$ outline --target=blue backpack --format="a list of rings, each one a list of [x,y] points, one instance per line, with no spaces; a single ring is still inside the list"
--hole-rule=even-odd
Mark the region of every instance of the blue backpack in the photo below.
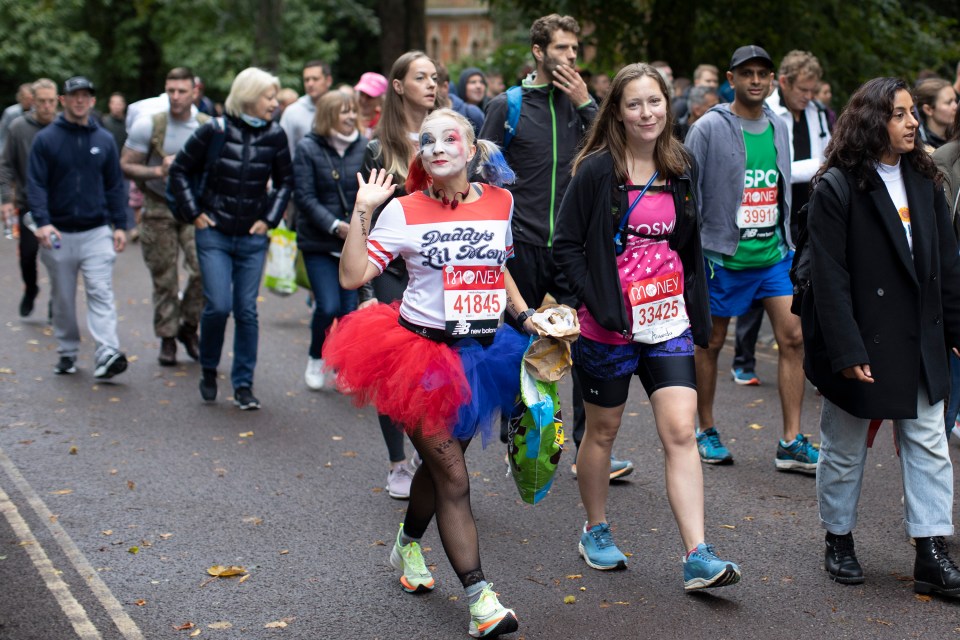
[[[504,125],[505,129],[502,150],[506,150],[516,133],[520,115],[522,103],[522,86],[513,86],[506,90],[507,100],[507,113],[506,120]]]

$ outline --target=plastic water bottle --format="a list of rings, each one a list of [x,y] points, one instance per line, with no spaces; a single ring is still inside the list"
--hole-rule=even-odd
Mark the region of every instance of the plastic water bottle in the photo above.
[[[38,227],[32,215],[32,212],[27,212],[23,217],[23,223],[28,229],[36,235],[38,230]],[[60,248],[60,236],[54,231],[50,236],[51,244],[55,250]]]

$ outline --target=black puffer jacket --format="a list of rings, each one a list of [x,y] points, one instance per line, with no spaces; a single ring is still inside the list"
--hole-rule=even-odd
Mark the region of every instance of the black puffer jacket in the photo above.
[[[311,133],[298,143],[294,162],[295,184],[295,201],[299,214],[296,227],[298,248],[305,253],[319,253],[340,252],[344,241],[329,231],[338,220],[349,223],[359,187],[356,175],[360,170],[368,140],[360,135],[347,148],[342,159],[330,145],[326,137]],[[345,202],[341,201],[338,182]],[[340,179],[334,179],[334,171]]]
[[[239,118],[226,116],[226,136],[221,153],[206,181],[204,190],[197,203],[190,189],[188,175],[203,173],[206,162],[206,152],[215,135],[220,135],[216,122],[212,121],[196,130],[178,154],[170,169],[169,178],[170,187],[183,218],[193,221],[202,212],[212,218],[218,230],[227,235],[246,235],[256,221],[263,220],[272,228],[279,224],[293,189],[293,173],[286,134],[275,122],[263,127],[252,127]],[[273,190],[267,190],[267,182],[272,178]]]

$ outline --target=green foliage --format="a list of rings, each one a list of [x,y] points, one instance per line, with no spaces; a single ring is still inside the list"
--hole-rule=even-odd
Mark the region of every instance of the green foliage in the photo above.
[[[338,59],[338,42],[327,30],[334,23],[344,31],[335,35],[366,42],[368,49],[380,29],[371,0],[0,0],[0,91],[11,95],[19,83],[47,75],[59,83],[71,75],[86,74],[105,91],[122,90],[137,98],[160,93],[166,71],[175,66],[189,66],[205,79],[208,93],[223,98],[237,72],[250,65],[263,66],[279,76],[283,85],[302,91],[301,72],[303,61],[320,58],[336,66]]]
[[[960,4],[953,0],[804,0],[800,1],[758,0],[748,3],[735,0],[491,0],[493,10],[517,13],[528,26],[534,18],[553,12],[575,16],[584,30],[581,40],[586,47],[596,47],[596,55],[589,65],[596,69],[616,69],[628,62],[664,58],[672,64],[675,76],[690,75],[697,64],[709,62],[725,71],[734,48],[749,43],[764,45],[776,61],[792,49],[812,50],[824,65],[825,77],[833,82],[835,95],[846,96],[865,80],[880,75],[897,75],[912,80],[920,69],[929,68],[949,78],[960,55],[960,44],[955,37],[960,15]]]
[[[98,42],[86,32],[72,27],[81,19],[85,3],[81,0],[0,0],[0,83],[7,97],[2,104],[9,104],[18,84],[43,76],[50,77],[59,83],[69,76],[81,73],[92,73],[100,50]]]

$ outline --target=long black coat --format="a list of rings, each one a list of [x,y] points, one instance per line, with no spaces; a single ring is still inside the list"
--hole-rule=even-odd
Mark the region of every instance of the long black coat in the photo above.
[[[803,301],[802,314],[806,375],[827,399],[856,417],[872,419],[915,418],[918,395],[923,390],[932,404],[944,399],[949,389],[948,347],[960,347],[960,259],[942,189],[916,172],[904,158],[901,165],[910,212],[913,236],[913,257],[896,209],[878,173],[874,172],[865,191],[858,190],[849,175],[850,205],[846,211],[827,182],[821,183],[812,196],[808,224],[813,286]],[[875,383],[864,383],[842,377],[843,368],[869,363]]]

